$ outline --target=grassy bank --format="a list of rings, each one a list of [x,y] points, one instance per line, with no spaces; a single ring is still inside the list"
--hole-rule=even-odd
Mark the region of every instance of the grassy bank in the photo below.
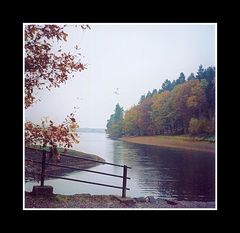
[[[148,145],[152,145],[156,146],[165,147],[175,148],[193,150],[198,151],[202,151],[214,153],[215,151],[215,143],[211,143],[206,141],[203,141],[199,138],[194,138],[184,135],[186,136],[151,136],[131,137],[124,137],[120,138],[120,140],[132,143]]]

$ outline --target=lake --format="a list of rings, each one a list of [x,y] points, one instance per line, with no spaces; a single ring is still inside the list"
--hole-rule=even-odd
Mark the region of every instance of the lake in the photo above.
[[[131,189],[127,192],[127,196],[138,197],[153,196],[158,198],[199,201],[215,201],[215,157],[213,153],[202,152],[178,149],[168,148],[135,144],[109,139],[105,133],[81,133],[80,135],[80,143],[75,145],[73,149],[88,153],[95,154],[105,159],[107,162],[130,166],[132,169],[128,170],[128,176],[132,178],[127,181],[127,186]],[[54,193],[65,194],[89,193],[93,195],[96,194],[110,194],[121,195],[121,189],[116,189],[100,186],[58,179],[46,180],[45,185],[52,185],[54,188]],[[65,177],[97,182],[114,185],[122,186],[122,179],[114,177],[79,171],[67,174]],[[106,165],[100,165],[89,169],[92,170],[106,172],[118,175],[122,175],[122,168]],[[33,185],[40,185],[35,182],[27,182],[25,185],[25,191],[31,191]]]

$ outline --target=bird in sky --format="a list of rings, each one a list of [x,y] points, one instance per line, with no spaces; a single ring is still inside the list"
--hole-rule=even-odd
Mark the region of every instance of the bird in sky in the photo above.
[[[115,88],[113,93],[117,95],[120,95],[119,90],[119,88]]]
[[[80,49],[77,44],[74,48],[77,50],[81,50]]]

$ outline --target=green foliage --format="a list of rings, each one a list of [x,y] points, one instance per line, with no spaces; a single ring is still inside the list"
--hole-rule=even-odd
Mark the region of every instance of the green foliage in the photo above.
[[[139,105],[140,104],[146,99],[145,95],[142,95],[139,101]]]
[[[122,136],[123,124],[123,109],[118,103],[115,108],[114,114],[111,115],[110,118],[107,123],[107,135],[108,133],[111,138],[117,138]]]
[[[162,90],[165,91],[171,91],[172,87],[171,80],[170,82],[167,78],[162,85]]]
[[[146,99],[150,99],[152,96],[152,94],[149,90],[146,96]]]
[[[191,118],[189,125],[189,133],[194,136],[198,134],[199,130],[199,120],[195,118]]]
[[[185,82],[185,76],[183,72],[181,72],[179,77],[176,81],[176,85],[177,85],[181,84]]]
[[[202,65],[200,65],[198,70],[197,73],[196,77],[199,81],[200,80],[205,78],[205,75],[204,70]]]
[[[189,133],[193,136],[197,135],[204,134],[208,133],[209,127],[209,121],[208,123],[207,119],[201,119],[191,118],[189,125]]]
[[[187,81],[195,80],[196,78],[194,75],[194,73],[191,73],[189,77],[188,76]]]
[[[157,89],[154,89],[152,92],[152,97],[157,94]]]

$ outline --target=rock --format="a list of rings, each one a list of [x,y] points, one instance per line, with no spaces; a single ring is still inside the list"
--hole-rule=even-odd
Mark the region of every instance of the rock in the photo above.
[[[147,198],[148,202],[152,203],[156,203],[156,199],[152,196],[147,196]]]
[[[149,202],[149,201],[148,197],[143,198],[145,199],[145,202]]]
[[[171,205],[177,205],[177,203],[169,200],[166,200],[167,203]]]
[[[49,196],[53,195],[53,187],[51,186],[33,186],[33,189],[31,193],[32,195],[37,196],[41,195],[42,196]]]
[[[133,199],[127,199],[121,202],[122,203],[123,203],[129,206],[134,206],[136,203],[137,202]]]
[[[136,204],[136,200],[132,198],[127,198],[129,197],[123,198],[118,196],[115,196],[113,197],[119,201],[121,202],[119,203],[127,204],[125,205],[132,206]]]
[[[144,197],[140,197],[138,198],[134,198],[136,202],[146,202],[146,199]]]

